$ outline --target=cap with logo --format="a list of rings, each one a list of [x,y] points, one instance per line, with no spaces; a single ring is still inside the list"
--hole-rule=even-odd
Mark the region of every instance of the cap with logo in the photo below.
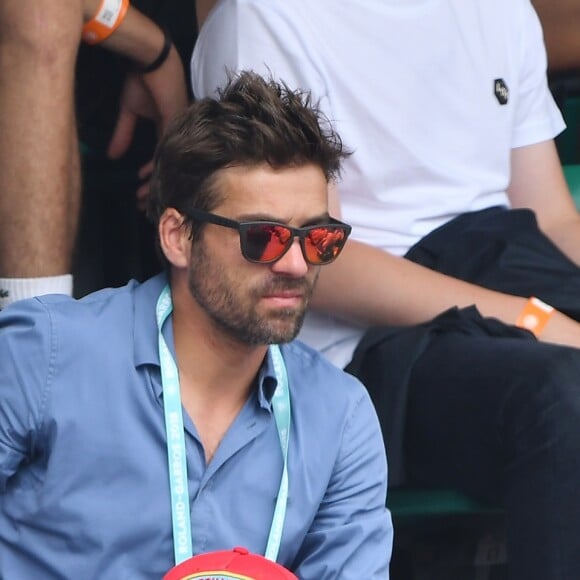
[[[260,555],[252,553],[242,547],[237,547],[232,550],[211,552],[200,554],[188,559],[174,567],[164,576],[163,580],[269,580],[298,580],[295,575],[282,566]]]

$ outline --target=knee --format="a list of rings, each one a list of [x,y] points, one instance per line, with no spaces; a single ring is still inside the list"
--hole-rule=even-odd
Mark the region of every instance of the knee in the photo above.
[[[2,29],[0,36],[0,49],[10,51],[11,61],[16,61],[17,66],[49,66],[55,64],[74,62],[80,41],[83,18],[81,0],[70,0],[55,2],[51,0],[35,0],[31,1],[0,3],[0,25]],[[30,69],[32,74],[37,69]]]
[[[506,392],[498,421],[500,435],[504,440],[504,444],[511,445],[516,452],[520,447],[561,445],[563,441],[577,440],[580,453],[580,350],[555,346],[549,346],[530,361]]]

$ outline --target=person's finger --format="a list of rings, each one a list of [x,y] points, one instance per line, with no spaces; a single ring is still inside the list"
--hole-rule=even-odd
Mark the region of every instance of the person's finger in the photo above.
[[[150,183],[151,182],[147,181],[141,185],[137,190],[136,194],[137,202],[137,206],[139,210],[145,211],[147,204],[147,200],[150,193]]]
[[[138,173],[138,177],[141,179],[146,179],[150,177],[152,173],[153,169],[153,160],[151,160],[148,162],[139,169]]]
[[[107,154],[110,159],[119,159],[128,149],[132,141],[137,118],[135,115],[126,109],[122,108],[121,109],[118,116],[116,125],[108,147]]]

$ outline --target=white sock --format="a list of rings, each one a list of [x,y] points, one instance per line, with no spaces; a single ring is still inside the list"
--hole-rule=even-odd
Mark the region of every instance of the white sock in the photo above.
[[[65,294],[71,296],[73,288],[73,278],[71,274],[57,276],[30,278],[0,278],[0,309],[18,300],[49,294]]]

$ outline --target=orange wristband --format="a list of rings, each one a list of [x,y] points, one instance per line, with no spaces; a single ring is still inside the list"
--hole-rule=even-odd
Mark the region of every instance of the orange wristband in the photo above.
[[[129,5],[129,0],[101,0],[101,4],[93,18],[85,23],[82,30],[82,37],[85,42],[92,45],[100,43],[110,36],[119,26],[123,20],[127,12]]]
[[[516,322],[516,326],[529,330],[538,338],[554,312],[554,308],[535,297],[530,297],[528,301],[518,317]]]

